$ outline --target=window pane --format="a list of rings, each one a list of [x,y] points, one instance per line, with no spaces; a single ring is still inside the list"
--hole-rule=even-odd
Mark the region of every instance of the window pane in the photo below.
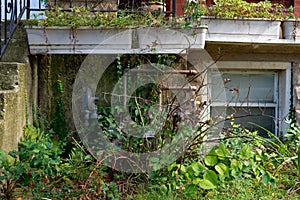
[[[227,102],[247,102],[264,103],[275,102],[274,98],[274,94],[275,88],[274,90],[275,73],[264,73],[258,74],[244,73],[223,73],[222,76],[224,83],[219,83],[217,77],[213,75],[212,78],[212,98],[214,102],[216,102],[223,98],[219,95],[224,95],[224,91],[222,94],[223,87],[225,87],[225,90]]]
[[[256,126],[249,123],[250,122],[263,127],[268,130],[275,134],[275,122],[274,118],[275,114],[275,108],[273,107],[264,108],[258,107],[228,107],[226,110],[225,107],[211,107],[211,115],[213,119],[216,118],[223,116],[223,117],[233,115],[235,124],[240,124],[245,128],[249,129],[251,131],[258,130],[259,134],[262,136],[267,137],[266,131]],[[225,129],[230,127],[231,120],[227,120],[224,124]]]

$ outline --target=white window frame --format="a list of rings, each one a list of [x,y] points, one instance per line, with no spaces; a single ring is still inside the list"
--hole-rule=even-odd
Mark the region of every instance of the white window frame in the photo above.
[[[290,102],[291,80],[291,63],[283,62],[265,62],[243,61],[223,61],[221,62],[217,62],[216,65],[219,71],[218,73],[247,73],[251,74],[256,73],[260,74],[267,73],[274,73],[274,103],[264,103],[244,102],[240,103],[236,102],[227,103],[226,105],[230,106],[239,107],[245,106],[246,107],[275,107],[275,135],[279,136],[286,133],[286,129],[289,125],[285,123],[285,118],[289,115]],[[224,102],[214,102],[209,106],[224,106]],[[210,82],[212,73],[217,73],[212,71],[213,72],[209,72],[208,78],[208,82]],[[208,87],[208,93],[211,94],[211,89],[212,88]]]

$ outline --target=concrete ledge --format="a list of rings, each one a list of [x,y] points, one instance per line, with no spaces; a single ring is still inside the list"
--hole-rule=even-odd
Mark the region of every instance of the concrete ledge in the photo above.
[[[181,30],[183,29],[173,29],[166,27],[129,27],[125,28],[103,27],[80,27],[74,28],[66,26],[59,27],[59,26],[48,27],[34,26],[26,26],[29,47],[31,55],[42,54],[88,54],[92,53],[97,54],[132,54],[139,53],[143,54],[156,53],[180,53],[188,49],[203,49],[205,44],[205,36],[207,31],[207,27],[198,27],[191,29]]]

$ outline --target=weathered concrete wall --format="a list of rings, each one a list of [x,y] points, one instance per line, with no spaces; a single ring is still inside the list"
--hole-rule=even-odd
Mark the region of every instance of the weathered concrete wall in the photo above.
[[[105,106],[110,105],[111,95],[109,94],[113,91],[115,84],[118,80],[117,68],[116,64],[117,60],[110,59],[115,56],[105,55],[43,55],[45,56],[40,55],[35,57],[33,63],[37,63],[38,67],[38,105],[45,118],[50,121],[53,119],[55,108],[54,101],[57,96],[56,81],[61,79],[64,90],[63,99],[65,107],[65,114],[69,132],[74,131],[75,129],[73,121],[72,106],[72,95],[74,83],[78,72],[83,62],[90,66],[90,70],[95,71],[102,71],[94,68],[103,68],[103,72],[102,75],[98,73],[90,73],[93,75],[87,79],[91,82],[86,84],[93,84],[95,80],[100,79],[97,85],[97,89],[95,95],[101,99],[97,104],[99,106]],[[123,67],[128,67],[127,63],[136,64],[137,60],[137,56],[124,55],[121,59],[121,63],[125,63]],[[177,65],[176,69],[186,69],[187,65],[186,60],[180,60]]]
[[[63,98],[65,109],[65,114],[67,123],[67,127],[70,132],[75,130],[73,121],[72,106],[72,96],[73,88],[77,73],[83,63],[87,57],[87,55],[47,55],[43,56],[41,55],[36,57],[32,63],[37,63],[38,67],[38,102],[39,108],[45,118],[50,121],[52,120],[54,115],[55,109],[55,104],[54,106],[55,99],[58,95],[56,85],[57,80],[61,81],[64,88]],[[89,77],[92,82],[97,79],[95,78],[100,78],[99,84],[98,88],[96,92],[96,96],[99,96],[101,100],[105,99],[100,95],[104,92],[108,92],[112,91],[114,85],[117,81],[116,76],[117,76],[116,67],[109,67],[104,73],[101,77],[98,74],[94,73],[95,77]],[[97,55],[96,58],[89,55],[88,59],[95,59],[97,67],[101,67],[105,68],[108,66],[102,66],[101,59],[105,59],[106,55]],[[109,102],[106,102],[103,101],[98,103],[98,105],[104,105]],[[92,71],[94,66],[91,66]],[[107,99],[111,99],[108,96]]]
[[[50,55],[49,60],[48,67],[39,66],[39,91],[48,91],[48,102],[46,94],[39,94],[39,105],[42,110],[47,111],[51,110],[48,116],[50,120],[53,116],[55,110],[54,105],[55,97],[57,97],[57,86],[56,84],[57,80],[61,80],[64,88],[64,92],[63,97],[65,108],[66,113],[65,113],[67,124],[69,131],[73,131],[74,130],[72,110],[72,97],[73,85],[78,71],[81,65],[85,58],[85,55]],[[49,81],[46,83],[46,79]]]
[[[0,65],[0,77],[1,75],[0,84],[1,89],[0,94],[0,149],[7,151],[16,149],[20,138],[22,134],[22,130],[25,124],[25,107],[26,101],[25,99],[26,89],[25,85],[26,81],[26,65],[18,63],[1,62]]]
[[[32,64],[31,66],[30,64],[29,51],[27,35],[26,31],[21,24],[16,30],[6,50],[4,55],[1,60],[1,62],[12,62],[25,64],[26,68],[26,82],[25,80],[27,95],[28,103],[28,107],[30,108],[35,107],[36,110],[37,108],[37,97],[34,91],[35,91],[37,79],[36,69],[37,65]],[[28,111],[29,119],[30,124],[32,121],[32,115],[31,110],[33,109],[29,109]]]
[[[27,35],[22,26],[19,26],[13,36],[0,63],[0,149],[8,152],[11,150],[16,149],[26,120],[26,106],[30,108],[37,105],[32,88],[35,87],[33,79],[37,80],[37,76],[31,76],[34,74],[29,62],[28,56],[29,54],[28,50]],[[32,122],[31,109],[28,109],[29,122]]]
[[[296,112],[296,118],[299,125],[300,123],[300,63],[293,63],[293,79],[294,97],[294,104]]]

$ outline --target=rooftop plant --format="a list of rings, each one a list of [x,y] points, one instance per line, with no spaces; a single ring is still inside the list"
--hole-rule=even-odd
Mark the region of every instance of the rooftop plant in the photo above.
[[[89,26],[96,27],[96,26],[124,28],[125,27],[150,26],[154,27],[159,26],[170,26],[180,28],[192,28],[192,25],[196,26],[199,24],[192,24],[188,21],[185,20],[185,17],[168,18],[163,15],[156,12],[132,12],[122,11],[110,13],[104,12],[95,12],[91,11],[88,7],[73,7],[71,10],[67,11],[61,8],[57,7],[40,13],[32,15],[34,19],[24,22],[26,25],[43,26],[72,26],[70,27]]]
[[[73,27],[84,26],[90,26],[121,27],[119,28],[130,26],[161,26],[165,24],[165,19],[164,21],[163,15],[157,15],[150,12],[144,13],[128,13],[124,12],[112,13],[105,13],[91,12],[88,8],[84,7],[74,7],[69,11],[65,11],[61,8],[52,9],[43,13],[38,14],[41,15],[45,15],[45,20],[38,20],[38,15],[34,16],[35,19],[30,21],[30,25],[51,26],[69,26]]]
[[[287,9],[281,4],[277,3],[273,3],[267,0],[265,1],[261,1],[257,3],[250,3],[244,0],[214,0],[214,4],[208,7],[200,3],[193,1],[187,3],[185,9],[185,13],[188,18],[193,21],[198,20],[203,16],[211,16],[231,18],[264,18],[277,19],[294,18],[292,11],[293,8]]]

